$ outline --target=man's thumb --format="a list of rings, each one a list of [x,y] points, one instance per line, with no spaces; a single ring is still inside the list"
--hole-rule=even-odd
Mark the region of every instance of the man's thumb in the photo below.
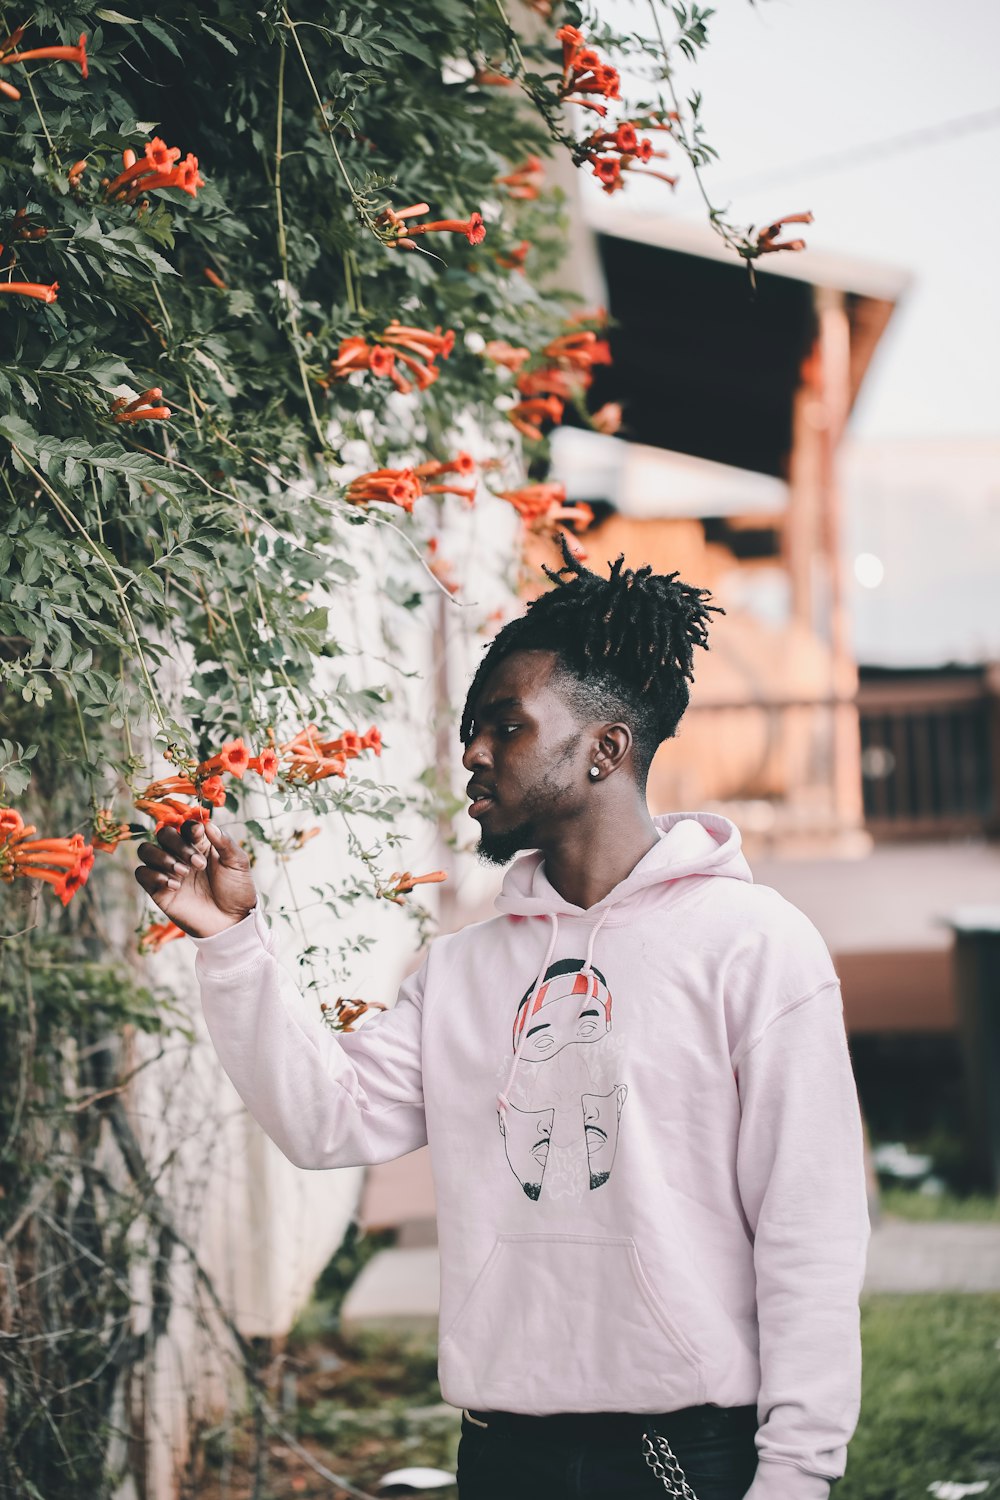
[[[223,865],[234,865],[238,862],[234,857],[239,851],[239,846],[220,828],[209,820],[203,827],[204,833],[212,849]]]

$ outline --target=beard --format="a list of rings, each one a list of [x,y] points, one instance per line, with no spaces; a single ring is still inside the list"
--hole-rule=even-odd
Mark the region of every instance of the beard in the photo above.
[[[477,855],[482,862],[495,866],[503,866],[509,863],[520,851],[536,847],[530,823],[524,822],[515,828],[505,832],[491,833],[481,830],[480,837],[476,850]]]

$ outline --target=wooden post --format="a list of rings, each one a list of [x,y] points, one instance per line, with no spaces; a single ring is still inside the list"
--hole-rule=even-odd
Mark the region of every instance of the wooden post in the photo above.
[[[851,331],[842,291],[821,287],[816,289],[823,417],[821,428],[821,479],[819,491],[819,543],[826,584],[826,631],[831,653],[831,690],[838,703],[834,709],[832,793],[836,820],[841,830],[858,829],[863,825],[863,805],[859,719],[856,702],[858,675],[850,640],[844,592],[838,459],[850,409],[850,375]]]

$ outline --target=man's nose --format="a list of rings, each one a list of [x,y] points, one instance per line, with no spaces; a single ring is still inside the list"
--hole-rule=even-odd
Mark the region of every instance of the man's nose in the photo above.
[[[462,762],[465,769],[470,771],[477,768],[487,766],[491,764],[489,752],[481,736],[477,735],[470,740],[463,753]]]

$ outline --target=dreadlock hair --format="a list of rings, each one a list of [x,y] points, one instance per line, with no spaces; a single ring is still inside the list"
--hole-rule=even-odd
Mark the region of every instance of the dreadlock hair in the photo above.
[[[465,702],[460,733],[464,744],[471,738],[474,707],[486,680],[504,659],[518,651],[552,651],[567,698],[581,718],[624,721],[632,732],[636,780],[644,787],[650,763],[660,742],[673,736],[689,701],[689,682],[693,680],[693,647],[708,648],[707,630],[710,612],[726,613],[721,607],[707,603],[711,592],[682,583],[677,574],[655,575],[650,565],[634,570],[625,568],[623,554],[611,565],[608,579],[590,571],[573,556],[564,536],[560,538],[564,565],[558,569],[542,568],[555,587],[529,604],[525,614],[500,629],[475,673]]]

